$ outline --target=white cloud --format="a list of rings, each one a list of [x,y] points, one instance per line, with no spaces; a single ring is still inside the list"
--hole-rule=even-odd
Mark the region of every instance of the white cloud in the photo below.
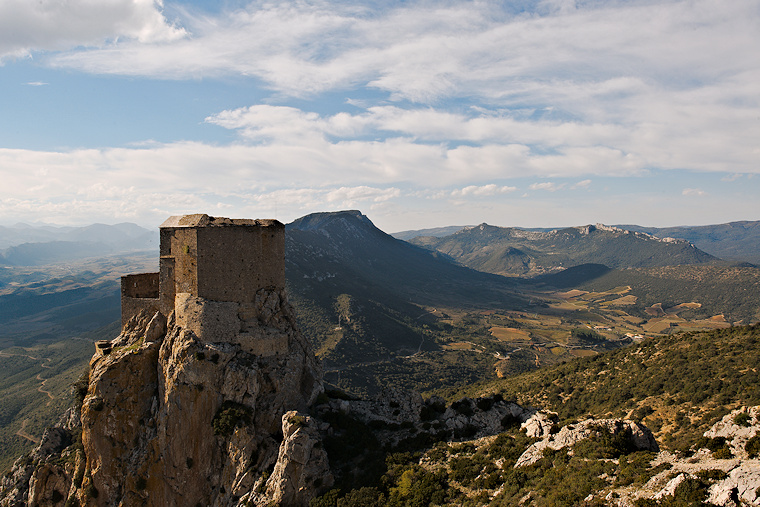
[[[528,187],[532,190],[542,190],[552,192],[554,192],[564,188],[565,184],[557,184],[553,182],[543,182],[541,183],[533,183]]]
[[[703,196],[707,195],[707,192],[697,188],[687,188],[682,191],[682,195],[687,196]]]
[[[635,94],[652,83],[673,82],[678,89],[691,82],[706,82],[758,67],[752,50],[758,43],[756,3],[752,0],[737,0],[727,3],[710,0],[648,2],[642,0],[622,3],[612,2],[583,3],[572,9],[540,9],[515,15],[496,2],[445,3],[410,2],[401,7],[372,11],[336,2],[302,2],[252,3],[246,8],[216,16],[186,16],[184,23],[193,36],[167,44],[122,43],[98,50],[72,52],[55,59],[58,64],[99,72],[181,78],[227,74],[256,75],[283,93],[299,95],[366,84],[398,97],[426,103],[441,97],[471,95],[522,103],[554,103],[570,109],[596,101],[600,105],[617,97]]]
[[[561,176],[590,174],[619,175],[639,174],[650,167],[669,169],[686,168],[705,171],[723,171],[732,168],[747,172],[760,171],[756,163],[757,151],[753,136],[746,133],[760,130],[748,112],[735,111],[731,121],[716,116],[730,114],[710,106],[706,100],[695,101],[696,105],[687,104],[684,99],[679,99],[683,104],[664,117],[668,105],[660,104],[649,117],[627,125],[608,123],[590,124],[568,121],[522,118],[514,111],[477,108],[466,114],[431,108],[402,108],[395,106],[375,106],[355,114],[343,112],[324,116],[287,106],[259,105],[222,112],[207,118],[205,122],[238,131],[243,138],[260,143],[290,143],[313,146],[319,143],[375,137],[398,136],[417,145],[437,143],[450,149],[447,155],[450,168],[456,171],[473,171],[484,176],[517,176],[525,172],[545,176]],[[690,121],[674,121],[676,117]],[[720,125],[720,131],[711,130]],[[666,145],[660,139],[669,139]]]
[[[466,196],[483,197],[509,193],[514,192],[517,187],[509,186],[499,186],[495,184],[487,184],[489,185],[477,186],[472,185],[460,189],[456,189],[451,192],[451,196]]]
[[[99,46],[123,36],[142,44],[163,43],[186,36],[185,30],[170,25],[161,12],[162,0],[45,0],[3,0],[0,4],[0,60],[10,57],[27,57],[34,51],[55,50],[64,50],[79,46]]]
[[[572,189],[588,188],[590,185],[592,181],[590,179],[586,179],[579,182],[571,186]]]

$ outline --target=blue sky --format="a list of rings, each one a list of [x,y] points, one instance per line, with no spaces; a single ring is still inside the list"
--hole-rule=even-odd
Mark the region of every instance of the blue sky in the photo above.
[[[293,2],[108,0],[0,0],[0,223],[41,222],[68,225],[130,221],[155,228],[167,215],[196,212],[235,217],[275,217],[286,222],[315,211],[360,209],[385,231],[487,222],[504,226],[551,227],[597,223],[660,226],[707,224],[760,219],[760,5],[756,0],[618,1],[297,1]]]

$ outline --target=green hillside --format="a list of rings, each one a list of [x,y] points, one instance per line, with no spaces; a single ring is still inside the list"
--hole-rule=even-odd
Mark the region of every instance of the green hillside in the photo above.
[[[732,409],[742,406],[760,405],[760,372],[757,359],[760,355],[760,324],[706,332],[688,333],[648,339],[639,344],[587,358],[583,358],[470,388],[453,396],[499,393],[520,403],[556,411],[562,420],[582,419],[590,415],[597,417],[627,417],[642,420],[655,433],[660,443],[672,448],[688,447],[712,424]]]
[[[739,324],[750,324],[760,321],[760,268],[752,266],[735,266],[724,264],[671,266],[650,268],[638,268],[613,270],[599,265],[586,265],[574,267],[558,273],[534,278],[533,282],[563,289],[573,288],[588,291],[603,291],[622,286],[631,287],[628,293],[637,299],[624,307],[627,312],[646,319],[667,313],[677,318],[696,319],[707,319],[722,315],[722,320]],[[652,311],[652,305],[659,305],[663,310]],[[687,307],[676,307],[683,303],[695,303]]]
[[[697,463],[691,458],[697,445],[711,449],[713,461],[707,461],[680,487],[660,501],[641,499],[630,505],[694,506],[703,505],[709,486],[726,475],[714,461],[729,457],[724,442],[701,438],[703,432],[733,408],[760,404],[760,378],[756,359],[760,350],[760,325],[650,339],[643,343],[585,359],[579,359],[450,393],[451,409],[458,411],[465,407],[488,407],[497,400],[514,399],[521,403],[557,411],[560,416],[555,428],[576,426],[581,420],[611,417],[641,420],[656,434],[660,447],[679,452],[659,454],[634,448],[624,431],[615,435],[602,429],[569,449],[545,449],[536,463],[514,468],[519,456],[536,440],[526,436],[515,422],[505,418],[503,433],[474,440],[454,441],[434,424],[395,446],[381,445],[371,427],[345,414],[326,414],[340,441],[327,440],[326,448],[339,481],[312,505],[320,507],[457,505],[462,506],[508,506],[533,505],[545,507],[617,505],[606,495],[638,490],[657,473],[671,478],[669,470]]]

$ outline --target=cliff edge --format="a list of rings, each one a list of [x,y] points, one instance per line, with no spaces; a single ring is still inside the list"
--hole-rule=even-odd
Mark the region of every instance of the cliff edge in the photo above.
[[[293,311],[281,289],[259,289],[253,304],[208,301],[197,297],[184,297],[167,320],[161,313],[141,312],[128,321],[119,337],[109,343],[101,342],[90,364],[89,379],[81,408],[81,445],[76,424],[62,425],[50,433],[58,436],[45,455],[17,462],[11,477],[5,477],[2,505],[216,505],[263,505],[274,497],[289,505],[306,505],[313,495],[311,483],[328,484],[331,480],[324,455],[322,468],[288,466],[292,454],[282,448],[293,445],[293,428],[282,417],[288,411],[306,409],[322,390],[320,368],[306,338],[296,328]],[[283,439],[283,424],[287,424],[288,439]],[[271,474],[274,470],[288,470],[288,474]],[[14,476],[20,487],[11,487]],[[323,450],[312,449],[315,458]],[[26,477],[29,488],[22,487]]]

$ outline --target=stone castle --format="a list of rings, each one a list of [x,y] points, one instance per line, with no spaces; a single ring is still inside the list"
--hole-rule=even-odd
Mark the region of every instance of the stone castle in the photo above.
[[[179,324],[194,331],[197,338],[238,343],[250,353],[265,356],[287,352],[287,344],[281,334],[262,333],[258,325],[262,310],[269,306],[264,300],[273,294],[284,293],[285,285],[284,252],[284,225],[277,220],[235,219],[213,217],[202,214],[169,217],[160,227],[160,272],[128,275],[121,278],[121,317],[122,329],[132,319],[143,313],[153,314],[158,311],[167,319],[173,312]],[[109,349],[109,343],[97,345]]]
[[[160,272],[136,274],[121,277],[122,327],[143,309],[150,312],[160,311],[166,318],[176,309],[175,304],[178,295],[190,296],[218,302],[232,302],[247,306],[253,303],[259,290],[263,288],[279,290],[285,288],[284,251],[284,225],[276,220],[235,219],[211,217],[203,214],[169,217],[160,227]]]

